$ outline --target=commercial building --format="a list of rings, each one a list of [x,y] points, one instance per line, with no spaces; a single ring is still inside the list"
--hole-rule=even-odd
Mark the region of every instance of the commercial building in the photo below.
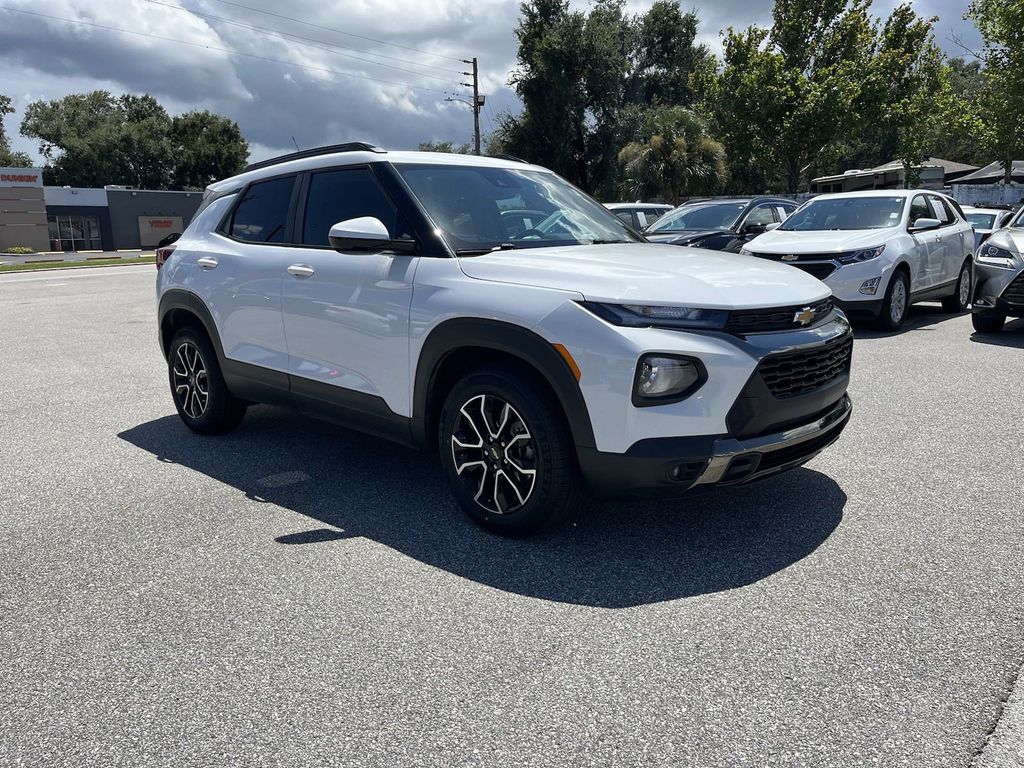
[[[0,168],[0,251],[12,246],[25,246],[41,251],[121,250],[151,248],[169,234],[184,231],[202,200],[202,192],[156,191],[110,186],[102,189],[43,186],[41,169]]]

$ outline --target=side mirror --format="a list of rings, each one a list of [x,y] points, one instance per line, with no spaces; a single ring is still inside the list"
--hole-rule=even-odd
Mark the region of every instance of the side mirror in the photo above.
[[[334,249],[340,252],[362,251],[367,252],[378,252],[388,250],[400,253],[414,253],[416,244],[413,239],[392,239],[386,227],[379,219],[372,217],[361,217],[338,222],[332,226],[329,233],[329,242]]]
[[[913,233],[914,232],[923,231],[940,227],[942,222],[935,218],[922,217],[913,222],[907,230]]]
[[[779,228],[782,224],[778,222],[774,222],[766,225],[765,231],[772,231]]]
[[[767,230],[768,225],[762,223],[758,223],[745,223],[741,229],[741,234],[748,236],[755,236],[761,234]]]

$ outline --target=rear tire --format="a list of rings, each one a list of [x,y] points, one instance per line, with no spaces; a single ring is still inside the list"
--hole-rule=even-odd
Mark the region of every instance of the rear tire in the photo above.
[[[494,365],[477,370],[458,382],[447,396],[439,419],[439,456],[453,496],[467,515],[482,528],[502,536],[521,537],[559,526],[575,516],[583,504],[584,494],[571,435],[560,408],[539,382],[513,366]]]
[[[976,332],[983,333],[997,333],[1001,331],[1006,321],[1006,315],[999,313],[984,313],[974,312],[972,315],[972,323]]]
[[[245,415],[247,404],[230,393],[224,380],[214,348],[204,333],[192,327],[186,327],[176,333],[171,342],[168,354],[168,373],[172,396],[180,418],[193,431],[202,434],[217,434],[236,428]]]
[[[942,305],[945,311],[953,313],[961,313],[967,310],[970,304],[973,286],[973,276],[970,259],[967,259],[962,266],[953,294],[942,299]]]
[[[909,311],[910,302],[909,281],[904,271],[898,270],[892,276],[888,285],[880,314],[877,323],[882,330],[893,331],[899,331],[903,324]]]

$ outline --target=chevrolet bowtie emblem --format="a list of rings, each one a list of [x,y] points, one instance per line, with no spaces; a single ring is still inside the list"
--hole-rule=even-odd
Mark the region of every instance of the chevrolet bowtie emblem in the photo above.
[[[790,262],[798,260],[798,255],[794,254],[786,254],[782,256],[780,260]]]
[[[814,320],[816,314],[815,310],[809,307],[805,307],[800,311],[796,312],[794,316],[794,322],[798,323],[801,325],[806,326]]]

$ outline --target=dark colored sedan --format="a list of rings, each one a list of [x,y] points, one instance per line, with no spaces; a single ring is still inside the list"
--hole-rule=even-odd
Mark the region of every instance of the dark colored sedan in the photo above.
[[[707,199],[687,202],[664,215],[643,233],[649,241],[738,253],[745,242],[762,233],[771,225],[780,223],[798,207],[797,203],[786,198],[770,197]]]

